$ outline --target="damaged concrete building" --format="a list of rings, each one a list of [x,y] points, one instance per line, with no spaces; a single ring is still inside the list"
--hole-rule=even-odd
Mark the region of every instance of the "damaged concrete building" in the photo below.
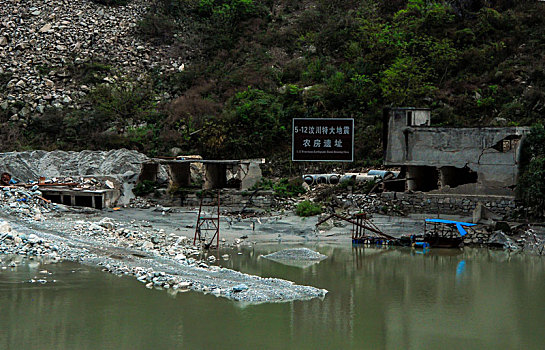
[[[464,194],[510,196],[514,194],[519,168],[519,156],[524,137],[530,129],[526,127],[503,127],[457,128],[431,127],[431,111],[427,109],[405,108],[392,108],[384,111],[384,165],[401,167],[405,177],[405,189],[413,191]]]

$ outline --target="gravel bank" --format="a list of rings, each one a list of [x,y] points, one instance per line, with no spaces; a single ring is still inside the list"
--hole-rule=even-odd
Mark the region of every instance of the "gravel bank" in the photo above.
[[[198,247],[194,247],[187,237],[173,233],[167,234],[164,229],[158,229],[145,222],[119,222],[109,218],[98,218],[91,215],[83,216],[85,220],[73,220],[68,213],[60,213],[58,208],[51,204],[41,202],[26,191],[18,189],[17,195],[6,196],[4,191],[4,202],[0,202],[0,253],[21,255],[29,257],[44,256],[54,262],[68,260],[101,267],[106,271],[120,275],[132,275],[149,288],[167,289],[173,292],[192,290],[207,293],[246,303],[282,302],[296,300],[302,300],[325,296],[326,290],[308,286],[297,285],[289,281],[273,278],[262,278],[219,267],[214,265],[219,256],[204,254]],[[26,201],[16,201],[24,197]]]
[[[264,256],[264,258],[275,260],[285,260],[308,261],[318,261],[323,260],[327,258],[327,256],[314,251],[307,248],[293,248],[289,249],[286,249],[270,254]]]

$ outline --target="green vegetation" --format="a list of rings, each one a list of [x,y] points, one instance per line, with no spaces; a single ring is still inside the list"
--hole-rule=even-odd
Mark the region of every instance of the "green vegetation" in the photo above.
[[[310,216],[317,215],[322,213],[322,209],[320,205],[307,200],[304,201],[299,203],[296,208],[296,215],[306,217]]]
[[[435,123],[439,125],[471,126],[492,124],[498,116],[512,123],[525,124],[538,120],[540,113],[535,110],[545,99],[539,87],[545,85],[544,64],[534,53],[545,48],[545,13],[543,5],[527,2],[431,1],[415,0],[387,2],[370,0],[358,2],[342,1],[313,1],[304,4],[281,1],[229,1],[223,0],[165,1],[152,14],[170,18],[172,24],[193,28],[192,38],[172,42],[182,50],[189,40],[198,50],[198,55],[186,71],[167,77],[180,96],[169,111],[170,121],[202,132],[190,138],[203,155],[210,157],[248,157],[277,155],[288,157],[290,141],[290,119],[296,117],[354,117],[356,121],[356,159],[371,162],[381,157],[380,146],[381,113],[383,106],[394,105],[429,107],[433,109]]]
[[[262,189],[265,190],[273,190],[275,195],[281,197],[294,197],[300,194],[305,193],[305,189],[302,186],[302,179],[298,178],[291,179],[283,178],[275,182],[269,179],[263,178],[260,182],[253,186],[250,190]]]
[[[87,84],[93,89],[84,99],[85,108],[75,111],[49,111],[39,120],[32,121],[20,134],[1,141],[6,148],[29,146],[72,149],[128,147],[148,153],[165,155],[173,147],[212,158],[275,157],[283,166],[273,170],[285,174],[289,168],[291,119],[297,117],[354,117],[356,130],[355,165],[374,164],[382,157],[381,144],[382,110],[386,105],[431,107],[434,124],[447,126],[532,125],[541,120],[545,102],[545,4],[536,1],[480,0],[447,1],[431,0],[360,1],[210,0],[158,0],[138,25],[140,35],[158,46],[168,44],[168,50],[178,62],[185,62],[185,69],[163,74],[151,71],[148,77],[105,83],[105,76],[123,76],[101,61],[88,62],[70,71],[83,84]]]
[[[132,191],[137,196],[143,196],[152,193],[158,188],[158,184],[156,182],[148,180],[142,180],[144,181],[138,183],[134,188]]]
[[[87,61],[88,62],[74,63],[69,65],[68,70],[79,83],[84,84],[98,84],[103,83],[105,76],[110,72],[111,68],[110,66],[101,62]],[[40,70],[45,72],[45,69]]]
[[[525,139],[521,156],[521,173],[519,179],[517,190],[519,198],[528,210],[527,214],[532,217],[542,218],[545,217],[545,129],[543,124],[537,124],[532,129],[530,134]]]

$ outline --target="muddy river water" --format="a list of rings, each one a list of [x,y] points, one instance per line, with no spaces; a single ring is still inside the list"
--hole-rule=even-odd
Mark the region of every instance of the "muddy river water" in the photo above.
[[[356,248],[338,245],[306,245],[330,258],[312,265],[305,264],[287,265],[265,259],[260,256],[285,248],[276,244],[229,251],[231,259],[219,261],[222,266],[266,277],[277,277],[330,290],[324,299],[272,304],[246,305],[213,296],[194,292],[180,293],[174,296],[165,291],[148,289],[133,278],[114,276],[94,268],[67,262],[54,265],[43,265],[30,261],[13,268],[8,267],[9,257],[0,255],[0,287],[0,349],[322,349],[545,349],[545,258],[482,249],[416,251],[409,249]],[[47,283],[31,282],[44,279]]]

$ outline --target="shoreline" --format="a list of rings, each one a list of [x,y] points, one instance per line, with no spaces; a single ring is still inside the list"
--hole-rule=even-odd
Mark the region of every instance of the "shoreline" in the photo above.
[[[273,278],[262,278],[217,266],[218,260],[231,258],[221,249],[270,244],[301,245],[315,243],[323,243],[331,245],[351,245],[351,224],[332,221],[316,228],[319,217],[299,217],[290,211],[275,211],[263,216],[226,215],[223,207],[220,222],[220,249],[205,251],[192,245],[198,209],[185,207],[168,208],[160,207],[146,209],[124,208],[117,210],[83,210],[76,208],[58,206],[44,209],[38,218],[5,206],[0,216],[0,225],[4,219],[14,230],[10,238],[0,236],[0,252],[31,256],[36,253],[51,257],[52,262],[67,260],[98,267],[113,274],[132,276],[150,288],[168,289],[172,292],[192,290],[207,293],[250,304],[269,302],[284,302],[326,297],[327,291],[316,287],[297,285],[290,281]],[[384,232],[397,237],[401,235],[422,230],[426,215],[418,214],[405,217],[374,215],[373,220]],[[463,220],[468,218],[444,214],[444,218]],[[9,241],[11,250],[4,248]]]
[[[117,275],[130,275],[150,288],[172,289],[174,291],[185,291],[190,290],[208,293],[241,302],[252,304],[268,302],[284,302],[317,298],[322,298],[327,294],[326,290],[309,286],[297,285],[290,281],[274,278],[263,278],[220,267],[214,264],[219,257],[213,256],[214,251],[204,252],[188,243],[187,237],[143,226],[137,229],[129,230],[130,222],[116,222],[104,218],[100,227],[96,221],[83,221],[78,213],[74,218],[64,214],[59,217],[48,217],[45,221],[15,220],[5,215],[0,216],[12,229],[0,248],[1,253],[32,256],[36,254],[52,258],[52,262],[67,260],[98,267]],[[6,251],[5,246],[8,241],[12,244],[11,249]]]

